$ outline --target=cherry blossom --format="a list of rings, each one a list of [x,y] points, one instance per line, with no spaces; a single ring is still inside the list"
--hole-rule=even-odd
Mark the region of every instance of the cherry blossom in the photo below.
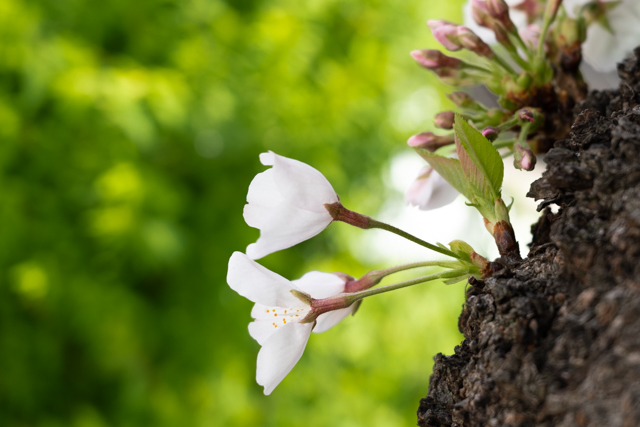
[[[418,206],[420,210],[431,210],[436,209],[451,203],[455,200],[459,193],[434,170],[430,166],[425,166],[420,172],[418,177],[410,186],[405,195],[405,203]]]
[[[337,203],[340,200],[329,182],[319,171],[304,163],[269,152],[260,154],[260,161],[271,168],[257,175],[250,184],[244,211],[244,218],[248,225],[260,229],[260,236],[257,242],[249,245],[246,251],[248,256],[256,260],[271,253],[293,246],[318,234],[334,220],[323,205]]]
[[[298,280],[290,281],[255,262],[243,253],[234,252],[229,261],[227,280],[230,287],[241,295],[255,303],[250,315],[256,320],[249,324],[249,333],[262,347],[258,354],[256,380],[264,389],[264,394],[268,396],[293,368],[302,355],[311,332],[325,332],[353,312],[355,305],[336,309],[319,315],[315,320],[308,323],[301,323],[312,312],[312,308],[290,292],[295,291],[306,294],[315,300],[325,299],[340,294],[344,291],[348,276],[314,271],[306,274]]]

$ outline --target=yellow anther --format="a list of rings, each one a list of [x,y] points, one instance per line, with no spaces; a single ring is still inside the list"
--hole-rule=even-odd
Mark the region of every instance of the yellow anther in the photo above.
[[[273,313],[275,314],[273,315],[277,317],[277,313]]]
[[[286,315],[287,311],[287,310],[285,310],[284,312]]]
[[[266,310],[267,313],[271,312],[269,311],[271,310]]]
[[[283,323],[286,324],[286,319],[283,319]]]

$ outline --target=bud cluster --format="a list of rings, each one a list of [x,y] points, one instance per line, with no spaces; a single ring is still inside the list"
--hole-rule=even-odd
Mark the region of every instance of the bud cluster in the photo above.
[[[416,50],[410,53],[420,66],[435,73],[443,82],[455,86],[485,85],[497,95],[500,108],[486,108],[465,92],[455,92],[447,96],[460,110],[460,114],[498,147],[514,155],[514,164],[518,169],[532,170],[536,162],[535,154],[538,150],[538,140],[546,141],[545,148],[551,141],[565,137],[568,133],[567,125],[557,126],[557,123],[571,123],[572,107],[586,96],[586,86],[578,69],[581,59],[581,49],[586,37],[586,26],[594,22],[606,25],[606,14],[613,6],[595,0],[586,1],[576,16],[560,11],[563,0],[549,0],[545,3],[538,0],[524,0],[511,8],[504,0],[469,0],[472,16],[477,26],[457,24],[441,20],[431,20],[427,23],[435,39],[447,50],[452,52],[465,51],[471,53],[463,59],[447,55],[437,50]],[[451,144],[452,136],[437,136],[429,132],[423,132],[411,138],[408,145],[432,151]],[[472,28],[482,27],[491,30],[502,49],[495,49],[477,35]],[[444,111],[436,115],[434,122],[437,128],[448,130],[452,128],[453,111]],[[524,12],[528,26],[519,29],[510,16],[511,9]]]

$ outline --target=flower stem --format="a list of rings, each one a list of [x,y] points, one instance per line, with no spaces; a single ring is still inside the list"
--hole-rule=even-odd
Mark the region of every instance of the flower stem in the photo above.
[[[543,20],[543,24],[541,29],[540,36],[538,44],[537,55],[536,55],[539,60],[543,59],[545,55],[544,48],[544,43],[546,39],[548,29],[555,19],[559,7],[563,0],[547,0]]]
[[[458,269],[455,270],[423,276],[410,280],[386,286],[375,288],[365,290],[346,295],[348,303],[351,304],[356,302],[364,298],[375,295],[411,286],[422,283],[439,279],[445,279],[459,277],[470,273],[469,269]]]
[[[380,270],[372,270],[357,280],[352,280],[345,285],[344,293],[353,293],[368,289],[376,285],[387,276],[398,272],[405,271],[410,269],[435,266],[452,269],[460,268],[460,263],[456,261],[425,261],[421,262],[411,263]]]
[[[518,53],[516,47],[511,47],[513,48],[506,48],[506,50],[509,54],[512,59],[523,69],[526,70],[530,70],[530,64],[521,57]]]
[[[527,58],[530,62],[532,58],[532,54],[529,47],[525,44],[517,30],[512,33],[514,39],[520,48],[524,52],[527,57]]]
[[[324,206],[335,221],[341,221],[362,229],[369,229],[376,228],[385,230],[391,232],[429,249],[442,254],[457,259],[461,258],[452,251],[429,243],[418,238],[406,232],[388,224],[376,220],[369,217],[347,209],[339,202],[331,204],[325,204]]]
[[[502,140],[494,142],[493,145],[496,149],[498,149],[506,147],[512,147],[515,142],[515,140],[513,139],[509,139],[507,140]]]
[[[370,228],[376,228],[385,230],[405,238],[411,241],[434,251],[453,258],[459,259],[458,255],[451,251],[447,249],[431,244],[416,237],[406,232],[391,225],[372,219],[371,218]]]
[[[498,55],[495,55],[491,60],[494,62],[510,74],[515,77],[519,76],[518,75],[512,67]]]

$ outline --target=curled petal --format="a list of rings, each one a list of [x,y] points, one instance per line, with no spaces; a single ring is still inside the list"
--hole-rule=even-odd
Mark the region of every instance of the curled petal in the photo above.
[[[257,366],[256,381],[264,387],[264,394],[269,395],[274,389],[286,376],[290,372],[302,355],[305,347],[310,335],[313,325],[312,323],[301,324],[301,323],[290,322],[273,333],[264,343],[258,355]]]
[[[422,210],[430,210],[439,208],[453,202],[459,193],[449,184],[432,168],[427,166],[422,169],[417,179],[410,186],[405,195],[405,203],[417,206]]]

